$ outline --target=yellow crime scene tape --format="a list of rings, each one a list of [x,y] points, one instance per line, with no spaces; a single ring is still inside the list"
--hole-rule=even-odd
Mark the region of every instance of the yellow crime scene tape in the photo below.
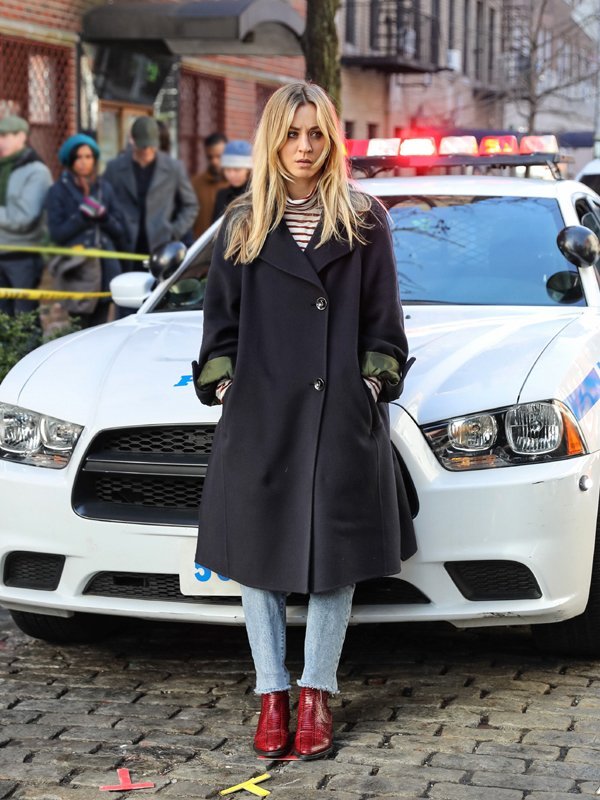
[[[103,298],[112,296],[110,292],[71,292],[48,290],[37,290],[6,288],[0,288],[0,299],[15,299],[46,300],[77,299]]]
[[[83,256],[97,258],[107,257],[125,260],[144,261],[148,259],[149,255],[97,249],[87,249],[83,247],[29,246],[0,244],[0,252],[21,252],[54,255]],[[53,300],[101,298],[110,297],[110,292],[71,292],[48,290],[8,288],[0,288],[0,299],[25,299],[47,301]]]
[[[0,251],[41,253],[63,255],[70,255],[94,257],[105,257],[116,258],[122,260],[132,260],[141,261],[148,260],[150,256],[148,255],[116,251],[110,251],[98,249],[87,249],[83,247],[32,246],[0,244]]]

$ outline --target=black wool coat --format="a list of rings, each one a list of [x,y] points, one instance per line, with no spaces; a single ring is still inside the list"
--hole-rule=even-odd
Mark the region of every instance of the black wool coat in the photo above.
[[[203,339],[198,363],[193,364],[196,391],[203,404],[214,405],[217,381],[232,371],[233,381],[225,396],[222,416],[217,426],[202,497],[196,561],[247,586],[285,592],[319,592],[400,571],[401,560],[416,551],[411,516],[390,441],[387,403],[399,396],[403,384],[386,381],[376,404],[361,376],[361,359],[365,353],[379,353],[397,360],[402,378],[408,352],[399,297],[392,244],[385,211],[375,201],[368,215],[367,245],[331,240],[319,248],[320,225],[304,253],[296,244],[283,221],[268,237],[258,258],[250,264],[235,265],[224,257],[223,227],[216,243],[206,289]],[[229,361],[232,369],[220,368]]]

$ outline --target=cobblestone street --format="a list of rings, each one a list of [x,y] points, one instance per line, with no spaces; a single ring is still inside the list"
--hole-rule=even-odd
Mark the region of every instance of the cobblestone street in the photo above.
[[[525,628],[460,632],[446,626],[362,626],[349,629],[341,667],[341,694],[333,700],[336,728],[336,751],[329,759],[311,762],[270,762],[257,760],[250,747],[259,704],[252,692],[252,672],[243,629],[137,622],[106,643],[94,646],[54,646],[29,639],[16,630],[7,612],[0,611],[0,636],[2,728],[0,732],[0,799],[41,800],[158,795],[165,798],[209,798],[228,787],[268,771],[272,777],[260,786],[269,790],[273,800],[357,800],[382,797],[464,800],[571,800],[574,794],[595,795],[600,785],[598,714],[600,710],[600,664],[547,658],[535,652]],[[129,769],[132,781],[152,781],[156,788],[105,794],[98,787],[118,783],[117,768]],[[289,663],[297,677],[302,651],[302,630],[289,631]],[[233,797],[253,796],[244,790]]]

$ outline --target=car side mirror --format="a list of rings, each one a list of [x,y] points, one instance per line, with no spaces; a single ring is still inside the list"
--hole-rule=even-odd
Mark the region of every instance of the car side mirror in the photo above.
[[[146,272],[134,271],[121,274],[112,279],[109,286],[114,303],[123,307],[136,309],[140,308],[150,294],[155,284],[155,278]]]
[[[569,226],[560,231],[557,237],[557,244],[562,254],[572,263],[578,267],[593,267],[600,255],[600,241],[594,232],[588,228],[583,226]]]
[[[162,245],[155,249],[151,255],[149,265],[150,271],[157,280],[161,281],[169,277],[174,273],[184,260],[187,250],[184,244],[178,241],[174,241]]]
[[[546,289],[548,294],[553,301],[560,304],[573,304],[579,302],[583,297],[583,291],[580,274],[574,271],[564,270],[553,274],[548,279],[546,283]]]

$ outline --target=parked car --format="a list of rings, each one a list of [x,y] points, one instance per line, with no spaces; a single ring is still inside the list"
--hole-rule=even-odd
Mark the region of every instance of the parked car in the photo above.
[[[600,244],[591,229],[600,230],[600,197],[578,181],[459,175],[366,178],[361,185],[389,208],[411,354],[417,357],[399,400],[390,406],[391,436],[403,466],[419,547],[398,575],[358,585],[351,618],[353,623],[446,620],[458,627],[529,624],[542,648],[600,655],[600,547],[597,551],[600,480],[600,289],[596,264]],[[135,315],[46,344],[21,360],[0,385],[0,600],[24,632],[43,639],[69,641],[99,638],[118,617],[238,624],[244,621],[237,584],[194,562],[197,509],[219,408],[200,406],[193,389],[190,363],[199,350],[202,326],[202,302],[217,222],[186,253],[172,244],[154,257],[152,273],[129,273],[115,278],[111,287],[117,303],[140,308]],[[306,597],[290,597],[287,609],[290,623],[304,623]]]

